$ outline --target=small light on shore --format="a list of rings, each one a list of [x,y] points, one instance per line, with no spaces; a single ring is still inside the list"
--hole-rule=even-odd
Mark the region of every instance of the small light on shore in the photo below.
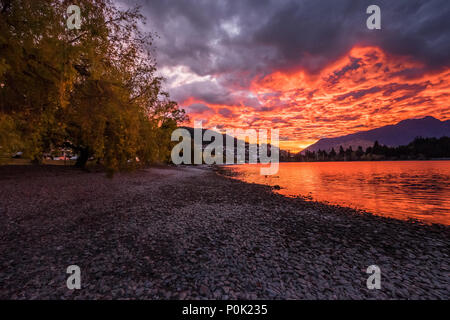
[[[3,83],[1,83],[0,86],[2,88],[4,88],[5,84]]]

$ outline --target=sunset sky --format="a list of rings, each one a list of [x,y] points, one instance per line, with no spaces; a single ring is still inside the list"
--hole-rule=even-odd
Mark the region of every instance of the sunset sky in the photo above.
[[[333,137],[395,123],[408,118],[418,118],[430,115],[442,120],[450,119],[450,6],[448,0],[436,1],[430,0],[362,1],[348,0],[299,0],[295,1],[271,0],[215,0],[191,1],[159,0],[137,1],[121,0],[128,5],[140,4],[147,19],[146,29],[157,33],[154,44],[159,73],[166,78],[165,89],[189,113],[191,126],[194,120],[204,120],[203,127],[219,130],[230,128],[279,128],[281,149],[299,151],[323,137]],[[366,7],[376,3],[381,9],[381,30],[368,30],[366,26]]]

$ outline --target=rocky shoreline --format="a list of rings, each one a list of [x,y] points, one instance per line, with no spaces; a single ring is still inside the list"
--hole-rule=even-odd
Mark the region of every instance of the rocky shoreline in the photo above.
[[[226,177],[210,169],[161,167],[120,174],[109,180],[103,173],[86,173],[72,168],[58,167],[9,166],[0,168],[0,299],[450,299],[449,257],[450,227],[440,225],[425,225],[374,216],[347,208],[327,205],[298,198],[288,198],[271,192],[271,187],[245,183]],[[81,268],[81,290],[68,290],[66,286],[66,267],[74,264]],[[366,267],[376,264],[381,268],[381,290],[369,290],[366,286]]]

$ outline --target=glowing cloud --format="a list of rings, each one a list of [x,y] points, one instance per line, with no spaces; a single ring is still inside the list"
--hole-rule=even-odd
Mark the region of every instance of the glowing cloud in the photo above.
[[[281,137],[280,147],[297,152],[321,138],[342,135],[395,123],[408,118],[417,118],[430,115],[443,120],[450,119],[449,90],[450,69],[446,67],[431,72],[421,63],[405,56],[397,56],[389,54],[377,47],[366,47],[356,46],[340,58],[330,63],[316,74],[311,74],[304,70],[277,71],[265,76],[254,78],[249,87],[227,103],[213,104],[194,96],[181,102],[187,109],[192,119],[205,118],[205,127],[226,128],[279,128]],[[249,104],[249,96],[254,103]],[[199,108],[199,104],[206,107]]]

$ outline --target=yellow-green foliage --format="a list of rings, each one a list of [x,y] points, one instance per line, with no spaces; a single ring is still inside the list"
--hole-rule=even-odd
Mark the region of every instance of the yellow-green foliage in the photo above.
[[[0,162],[5,157],[9,157],[12,153],[20,151],[23,146],[22,141],[18,133],[15,122],[13,118],[7,115],[0,114]]]
[[[180,121],[185,120],[185,114],[161,89],[161,78],[155,76],[155,62],[149,50],[151,46],[151,35],[142,33],[137,26],[143,18],[137,9],[121,11],[109,0],[79,0],[75,3],[80,7],[82,20],[81,29],[67,30],[66,25],[66,11],[71,2],[55,0],[44,1],[18,0],[0,2],[0,37],[0,121],[0,143],[3,153],[21,149],[27,158],[40,162],[44,153],[60,147],[70,147],[81,155],[78,165],[84,166],[89,157],[95,157],[110,173],[134,166],[137,158],[144,164],[168,161],[172,144],[170,134]]]

